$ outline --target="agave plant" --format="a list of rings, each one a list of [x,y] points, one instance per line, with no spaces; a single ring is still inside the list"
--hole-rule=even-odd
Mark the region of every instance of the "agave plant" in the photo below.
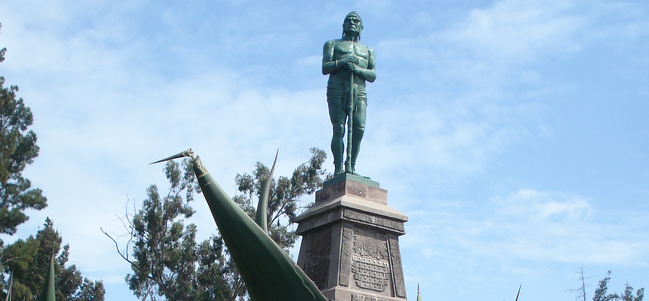
[[[158,163],[178,158],[187,157],[191,158],[195,175],[222,237],[228,248],[238,270],[246,285],[251,300],[256,301],[264,300],[275,301],[293,300],[310,301],[328,301],[315,284],[271,238],[267,233],[265,220],[269,195],[270,183],[277,158],[277,154],[270,175],[266,180],[258,206],[256,220],[252,220],[223,190],[216,182],[203,165],[200,159],[190,149],[180,153],[152,163]]]
[[[516,296],[515,301],[518,301],[518,299],[522,285],[523,284],[519,285],[519,288]]]

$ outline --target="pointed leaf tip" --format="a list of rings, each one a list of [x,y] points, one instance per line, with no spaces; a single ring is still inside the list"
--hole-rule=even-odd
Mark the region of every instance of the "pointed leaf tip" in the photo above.
[[[189,149],[179,153],[165,158],[151,163],[149,165],[155,164],[171,160],[179,158],[187,157],[194,158],[194,154],[191,148]]]
[[[271,170],[269,174],[269,179],[272,179],[273,174],[275,169],[277,160],[278,159],[279,147],[276,152],[276,156],[275,156],[273,164]]]
[[[279,149],[278,147],[274,160],[273,164],[268,176],[263,184],[260,198],[258,203],[255,221],[262,229],[266,233],[268,232],[267,225],[267,215],[270,192],[270,187],[278,156]]]

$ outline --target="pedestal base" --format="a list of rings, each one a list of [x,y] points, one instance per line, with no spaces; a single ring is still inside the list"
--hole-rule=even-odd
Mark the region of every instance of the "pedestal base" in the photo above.
[[[379,184],[370,180],[360,181],[347,176],[337,181],[328,181],[327,186],[316,193],[315,206],[293,220],[299,224],[297,234],[303,236],[298,260],[298,264],[329,299],[340,301],[355,301],[406,300],[405,286],[399,248],[398,236],[405,234],[404,223],[408,218],[395,209],[387,206],[387,191],[379,188]]]

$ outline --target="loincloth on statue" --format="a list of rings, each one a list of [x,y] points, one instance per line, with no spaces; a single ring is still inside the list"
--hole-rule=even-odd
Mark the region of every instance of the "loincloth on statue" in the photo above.
[[[367,98],[365,88],[363,85],[353,85],[353,93],[350,93],[349,88],[349,84],[343,85],[333,85],[330,83],[327,88],[327,101],[331,109],[338,109],[346,111],[349,106],[350,95],[354,94],[355,101],[360,102],[367,103]],[[356,110],[358,110],[359,106],[356,106]]]

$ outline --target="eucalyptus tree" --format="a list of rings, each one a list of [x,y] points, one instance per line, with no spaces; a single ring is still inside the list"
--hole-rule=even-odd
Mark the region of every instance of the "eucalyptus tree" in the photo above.
[[[218,232],[202,242],[196,242],[197,226],[187,221],[196,213],[191,204],[194,200],[194,194],[201,193],[194,176],[190,159],[179,164],[169,160],[163,169],[169,185],[166,195],[160,193],[157,185],[151,185],[147,190],[147,197],[142,203],[141,209],[122,218],[127,232],[127,243],[120,246],[118,242],[119,238],[104,231],[115,243],[118,253],[131,265],[133,272],[126,276],[127,283],[136,296],[143,298],[174,300],[233,300],[243,298],[246,294],[245,286]],[[291,219],[301,211],[300,201],[303,196],[311,194],[321,186],[325,172],[322,168],[326,155],[324,151],[313,148],[311,152],[311,158],[296,168],[290,177],[280,177],[276,180],[271,178],[267,215],[267,219],[269,235],[286,251],[293,246],[297,237],[290,228]],[[256,210],[253,204],[260,198],[263,185],[269,177],[270,171],[263,163],[257,163],[252,173],[237,174],[235,183],[239,192],[234,198],[237,203],[251,218],[255,218]]]

